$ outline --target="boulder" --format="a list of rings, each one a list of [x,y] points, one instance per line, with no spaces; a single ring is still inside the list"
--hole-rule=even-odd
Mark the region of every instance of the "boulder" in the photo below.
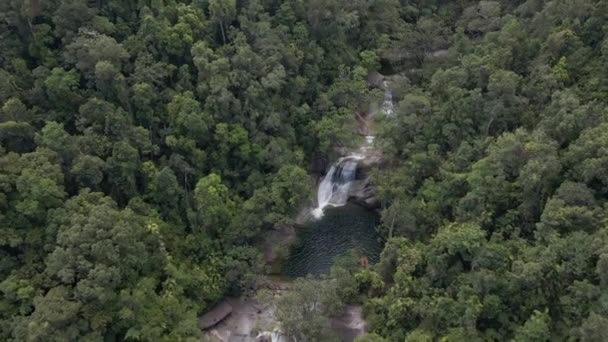
[[[329,163],[328,159],[325,157],[320,156],[312,159],[309,163],[308,168],[310,173],[320,175],[325,174],[326,171],[328,167]]]
[[[210,328],[216,325],[226,318],[226,317],[232,313],[232,306],[226,301],[224,301],[219,304],[206,313],[199,317],[199,326],[201,330],[205,330]]]
[[[384,79],[383,75],[376,71],[370,71],[367,76],[367,80],[368,86],[373,87],[382,88]]]
[[[380,208],[381,204],[379,200],[376,196],[374,186],[370,183],[369,177],[364,177],[366,178],[356,180],[351,187],[349,197],[351,201],[358,204],[365,208],[370,210],[374,210]]]
[[[361,306],[347,305],[345,308],[344,312],[341,316],[332,318],[330,322],[332,328],[338,335],[341,341],[347,341],[349,342],[364,334],[366,329],[366,322],[363,317],[363,311]]]

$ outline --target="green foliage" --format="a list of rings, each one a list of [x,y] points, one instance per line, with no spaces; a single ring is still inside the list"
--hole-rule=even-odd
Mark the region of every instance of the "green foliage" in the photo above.
[[[278,214],[282,214],[286,217],[290,217],[294,215],[299,205],[309,198],[312,194],[309,178],[304,169],[300,167],[292,165],[284,165],[277,173],[273,179],[270,186],[270,193],[273,204],[271,211]]]
[[[313,108],[331,87],[340,67],[353,68],[361,50],[363,62],[378,68],[378,59],[374,46],[364,47],[335,32],[327,32],[322,43],[311,36],[306,9],[288,1],[282,6],[285,17],[275,14],[274,4],[217,1],[201,2],[49,1],[21,3],[13,0],[0,4],[0,46],[3,52],[0,62],[0,285],[0,340],[200,340],[196,317],[224,296],[254,293],[266,268],[257,246],[266,230],[277,224],[291,224],[296,213],[311,196],[311,181],[303,168],[313,155],[320,152],[313,126],[329,113]],[[325,44],[340,39],[343,50],[319,71]],[[327,134],[326,152],[339,144]],[[344,110],[339,124],[350,122]],[[356,87],[366,87],[361,76]]]
[[[211,174],[200,179],[197,183],[194,192],[194,197],[197,207],[196,219],[194,225],[197,231],[213,234],[217,234],[221,233],[223,228],[226,228],[233,217],[236,208],[236,204],[230,197],[229,190],[222,182],[221,178],[216,174]]]
[[[79,82],[79,74],[74,70],[65,71],[63,68],[53,68],[49,76],[44,80],[44,85],[46,93],[49,99],[58,109],[66,111],[72,109],[80,100],[78,92]]]
[[[550,330],[548,324],[550,319],[546,313],[535,311],[531,317],[526,321],[524,325],[517,330],[515,336],[514,341],[537,341],[541,342],[550,340]]]
[[[34,146],[34,141],[35,130],[29,123],[23,122],[8,121],[6,122],[0,123],[0,143],[9,150],[21,153],[30,152]]]
[[[212,18],[216,21],[220,28],[223,42],[225,44],[227,40],[226,35],[226,28],[229,23],[233,20],[236,15],[236,1],[234,0],[223,1],[215,0],[209,0],[209,11]]]
[[[353,259],[335,266],[331,279],[297,281],[295,292],[279,304],[286,331],[300,340],[329,340],[327,319],[343,301],[364,303],[370,330],[362,341],[489,340],[606,340],[608,272],[606,217],[608,186],[607,132],[608,8],[605,1],[345,1],[118,1],[6,1],[0,5],[0,340],[124,340],[179,341],[200,340],[196,317],[226,294],[251,294],[265,271],[258,244],[274,225],[291,224],[300,207],[310,199],[312,185],[304,167],[320,155],[330,157],[359,143],[355,118],[381,101],[381,91],[369,88],[368,71],[386,72],[396,105],[392,118],[378,115],[370,127],[377,133],[376,148],[384,153],[382,168],[371,175],[382,205],[380,232],[389,239],[379,263],[361,270]]]
[[[204,138],[208,133],[210,129],[210,117],[202,112],[201,106],[194,98],[192,92],[185,92],[187,93],[175,95],[172,100],[167,106],[167,111],[171,125],[176,135],[184,136],[197,141]]]
[[[336,282],[326,279],[315,279],[311,277],[296,279],[290,286],[290,290],[276,299],[276,309],[275,314],[277,318],[281,323],[282,331],[289,336],[300,341],[333,341],[338,339],[330,329],[329,321],[330,317],[339,313],[343,304],[339,300],[336,295]]]
[[[384,151],[389,164],[371,175],[383,205],[381,232],[389,238],[378,264],[374,268],[386,285],[363,301],[372,332],[390,340],[422,341],[441,340],[499,340],[532,341],[602,339],[605,329],[599,328],[606,316],[603,278],[597,276],[604,271],[606,192],[604,157],[606,113],[605,88],[590,95],[588,89],[598,89],[597,75],[606,63],[597,57],[604,54],[597,38],[605,39],[606,29],[595,26],[598,21],[606,24],[605,5],[595,0],[570,5],[562,1],[523,1],[516,4],[500,0],[438,5],[425,14],[422,5],[405,8],[416,24],[400,43],[412,49],[414,56],[402,57],[399,71],[411,80],[407,94],[395,93],[395,116],[376,119],[378,135],[375,143]],[[435,41],[449,37],[444,58],[424,54],[424,44],[415,51],[413,45],[428,29],[427,22],[443,21],[456,34],[432,32]],[[385,51],[383,57],[394,60],[395,51]]]
[[[90,32],[83,30],[73,42],[66,46],[66,50],[64,55],[67,62],[74,65],[86,77],[93,80],[99,64],[104,62],[111,66],[115,66],[119,71],[123,63],[129,56],[128,52],[113,38],[106,35],[95,32]]]
[[[119,211],[112,200],[99,193],[85,192],[67,201],[62,209],[55,213],[48,223],[56,230],[57,238],[45,261],[47,282],[45,286],[54,286],[44,295],[40,295],[33,299],[35,311],[22,323],[29,328],[21,333],[26,333],[21,338],[32,340],[72,338],[79,336],[94,338],[119,327],[107,325],[112,321],[111,313],[117,310],[119,290],[127,286],[141,274],[155,274],[162,265],[162,255],[158,255],[159,240],[150,237],[143,225],[143,219],[129,210]]]
[[[326,154],[333,155],[332,149],[336,147],[354,147],[358,139],[353,133],[354,127],[350,127],[353,121],[349,111],[339,111],[333,114],[326,115],[319,121],[315,123],[314,128],[319,144],[319,149]]]

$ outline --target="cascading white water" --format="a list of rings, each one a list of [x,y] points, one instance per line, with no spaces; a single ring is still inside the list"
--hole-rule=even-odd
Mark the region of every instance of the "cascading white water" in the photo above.
[[[263,331],[259,333],[256,337],[256,341],[262,341],[267,342],[265,341],[276,342],[286,342],[287,340],[284,336],[279,330],[275,329],[275,330],[271,332],[269,331]]]
[[[323,216],[323,209],[328,206],[332,206],[336,207],[345,205],[348,199],[350,187],[355,179],[358,161],[363,159],[363,155],[353,154],[346,157],[340,158],[330,169],[320,183],[317,195],[318,207],[312,211],[314,218],[319,218]]]
[[[384,82],[383,80],[384,96],[384,100],[382,108],[383,111],[386,116],[393,116],[394,110],[393,97],[392,92],[390,89],[388,82],[385,80]]]
[[[366,135],[364,144],[359,149],[359,153],[352,153],[348,156],[340,158],[337,162],[333,164],[319,185],[317,196],[317,207],[311,212],[315,218],[321,218],[323,215],[323,209],[328,206],[332,206],[336,207],[345,205],[349,197],[349,191],[356,175],[357,165],[360,160],[364,159],[370,155],[370,150],[372,150],[375,137],[372,135]],[[387,116],[392,117],[394,112],[393,95],[388,83],[385,79],[382,84],[384,91],[384,100],[382,106],[382,112]]]

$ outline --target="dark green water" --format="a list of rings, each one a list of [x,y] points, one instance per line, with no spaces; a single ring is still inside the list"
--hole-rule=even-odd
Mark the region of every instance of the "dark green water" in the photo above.
[[[352,249],[356,249],[358,254],[367,256],[370,263],[376,262],[382,249],[383,245],[375,229],[379,222],[377,214],[354,204],[347,204],[346,206],[335,208],[325,208],[324,217],[319,220],[311,221],[298,231],[298,240],[291,250],[290,254],[284,264],[282,270],[283,275],[290,277],[301,277],[309,274],[316,275],[328,273],[335,257],[345,254]]]

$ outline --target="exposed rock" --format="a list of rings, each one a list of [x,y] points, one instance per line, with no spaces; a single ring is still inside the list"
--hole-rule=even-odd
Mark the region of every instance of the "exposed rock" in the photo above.
[[[367,76],[367,82],[369,86],[381,88],[384,80],[384,76],[378,72],[376,71],[370,71]]]
[[[370,182],[368,177],[367,179],[355,181],[351,187],[350,196],[349,196],[351,201],[360,205],[367,209],[372,210],[380,208],[381,204],[375,193],[375,189]]]
[[[380,209],[381,205],[380,201],[374,196],[371,196],[360,200],[357,200],[356,203],[370,210]]]
[[[358,134],[365,136],[370,134],[369,119],[369,112],[361,111],[360,112],[356,112],[355,116],[355,120],[357,124],[357,130]]]
[[[219,304],[203,315],[199,319],[199,327],[203,330],[208,329],[216,325],[223,320],[232,313],[232,306],[226,301],[224,301]]]
[[[329,162],[327,158],[322,156],[320,156],[312,159],[309,163],[308,168],[310,173],[314,174],[321,175],[325,173],[329,165]]]
[[[231,315],[222,321],[213,328],[204,332],[205,337],[210,341],[215,342],[250,342],[273,341],[284,342],[291,341],[287,337],[280,332],[280,324],[276,319],[273,306],[269,305],[262,305],[254,300],[247,300],[243,298],[230,298],[225,301],[230,304],[233,309]],[[332,318],[330,323],[333,331],[339,336],[340,341],[350,342],[365,332],[365,321],[362,314],[362,309],[360,306],[348,305],[341,316]],[[273,291],[275,295],[279,295],[288,288],[285,282],[279,281],[273,288],[277,287],[283,289],[278,291]]]
[[[406,61],[413,59],[416,56],[407,49],[399,48],[393,48],[383,52],[380,57],[388,63],[393,66],[402,64]]]
[[[449,53],[449,50],[447,49],[440,49],[434,51],[429,54],[427,54],[427,58],[428,57],[440,58],[447,57]]]
[[[396,48],[385,50],[380,56],[381,63],[383,64],[383,72],[386,74],[393,74],[399,72],[403,73],[404,72],[409,74],[416,70],[420,70],[414,66],[419,65],[422,59],[433,62],[439,62],[447,58],[449,54],[446,48],[448,44],[442,43],[438,43],[427,52],[420,51],[417,53],[412,53],[411,50],[402,48]]]
[[[252,342],[256,341],[256,326],[278,326],[278,323],[274,320],[272,308],[260,306],[255,300],[247,300],[243,298],[230,298],[226,300],[233,308],[231,315],[215,326],[213,330],[205,332],[206,339],[216,342],[224,341],[237,342]]]
[[[332,328],[340,337],[341,341],[353,341],[357,337],[361,336],[365,331],[366,322],[363,318],[362,310],[362,306],[347,305],[345,309],[345,313],[341,316],[332,319],[331,324]]]
[[[368,171],[372,168],[377,166],[383,162],[382,155],[379,151],[372,149],[368,149],[365,153],[365,157],[358,165],[358,173],[366,175],[362,178],[368,177]],[[359,176],[356,178],[360,178]]]
[[[395,74],[390,76],[386,76],[387,83],[388,81],[391,86],[397,84],[410,84],[411,82],[407,76],[403,74]],[[391,91],[392,89],[393,91],[395,90],[391,87]]]

